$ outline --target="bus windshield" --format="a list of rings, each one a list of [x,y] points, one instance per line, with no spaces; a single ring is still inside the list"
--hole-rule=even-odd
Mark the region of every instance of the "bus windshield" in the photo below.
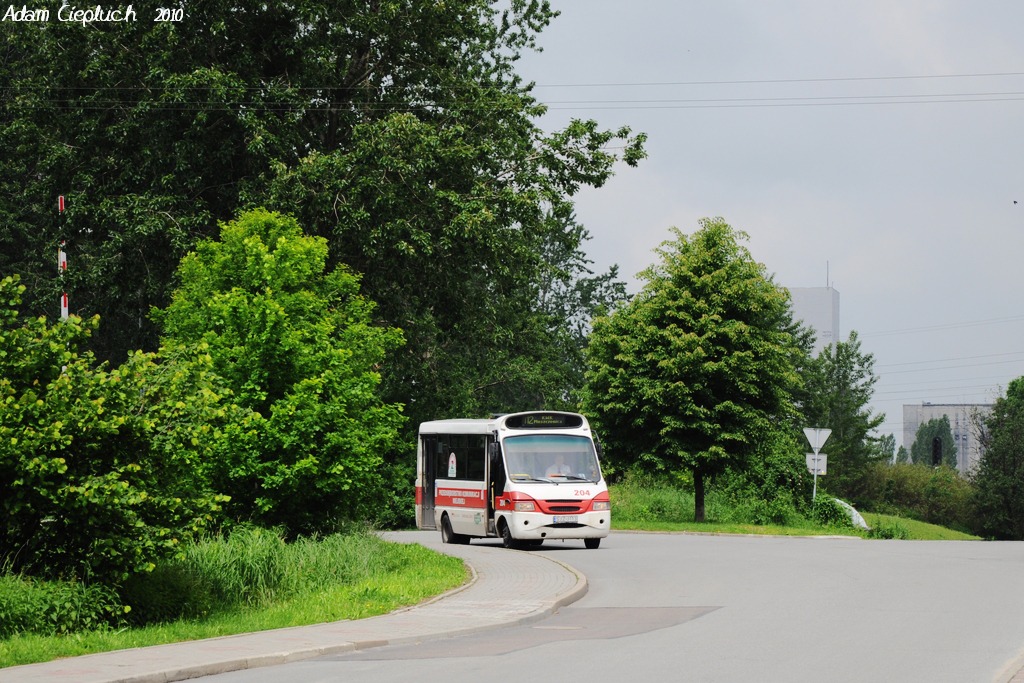
[[[561,434],[510,436],[503,443],[508,476],[515,481],[541,481],[545,482],[584,481],[600,481],[600,470],[592,441],[588,437]]]

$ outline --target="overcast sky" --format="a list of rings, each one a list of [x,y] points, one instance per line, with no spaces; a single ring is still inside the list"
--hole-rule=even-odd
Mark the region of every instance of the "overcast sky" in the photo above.
[[[625,125],[648,134],[649,157],[636,169],[623,166],[606,186],[578,197],[577,216],[593,236],[586,250],[601,271],[615,263],[636,292],[636,274],[655,261],[654,247],[669,237],[669,226],[693,233],[701,217],[719,216],[751,236],[746,245],[782,286],[798,287],[834,286],[841,295],[840,338],[855,330],[876,362],[875,411],[887,414],[881,433],[893,433],[902,444],[902,404],[991,402],[1013,378],[1024,375],[1024,169],[1024,1],[794,0],[551,0],[561,14],[539,38],[544,51],[522,59],[520,73],[537,84],[536,95],[551,108],[541,124],[554,130],[573,118],[595,118],[607,128]]]

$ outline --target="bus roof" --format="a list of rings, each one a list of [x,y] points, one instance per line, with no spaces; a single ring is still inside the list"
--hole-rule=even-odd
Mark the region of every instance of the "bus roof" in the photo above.
[[[516,430],[527,426],[517,424],[524,418],[534,417],[541,419],[547,418],[558,421],[566,418],[575,419],[576,424],[562,424],[560,428],[589,428],[586,418],[579,414],[560,411],[527,411],[519,413],[514,413],[481,419],[462,418],[431,421],[420,423],[419,434],[490,434],[506,423],[516,424]],[[534,429],[554,428],[558,429],[559,425],[550,422],[544,423],[539,422],[528,426]]]
[[[496,421],[492,419],[476,419],[460,418],[431,421],[420,423],[419,434],[448,434],[452,433],[475,434],[491,434],[496,428]]]

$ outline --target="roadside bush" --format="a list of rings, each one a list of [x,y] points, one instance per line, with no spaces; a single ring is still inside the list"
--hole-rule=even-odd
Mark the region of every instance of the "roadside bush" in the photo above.
[[[127,616],[128,621],[135,626],[172,622],[181,619],[201,619],[213,613],[217,607],[211,588],[186,562],[179,560],[160,562],[152,572],[133,575],[122,585],[121,594],[122,601],[131,608]]]
[[[811,515],[813,520],[822,526],[841,528],[853,528],[853,524],[848,511],[833,498],[827,495],[819,494],[814,501],[811,510]]]
[[[99,584],[86,584],[70,581],[44,581],[9,574],[0,576],[0,638],[7,638],[20,633],[29,633],[41,635],[56,635],[117,626],[123,622],[127,611],[114,591]]]
[[[799,526],[804,518],[797,510],[797,506],[790,495],[779,495],[767,499],[761,498],[751,498],[734,500],[731,510],[726,519],[722,521],[759,525]]]
[[[730,512],[728,521],[761,525],[795,525],[803,521],[806,508],[804,501],[810,489],[805,461],[788,432],[778,429],[763,446],[761,453],[747,462],[743,469],[729,471],[715,482],[729,501]]]
[[[904,540],[909,538],[910,534],[906,527],[896,522],[892,522],[880,521],[868,531],[868,537],[876,539],[895,539]]]
[[[894,464],[876,463],[869,468],[866,479],[867,483],[863,507],[879,513],[900,515],[926,522],[964,531],[970,529],[973,516],[971,505],[974,486],[952,468],[944,466],[935,468],[918,464],[900,463]]]
[[[176,359],[157,364],[149,354],[136,354],[123,366],[110,372],[89,353],[77,350],[99,323],[97,318],[86,322],[74,316],[51,327],[44,318],[21,320],[16,310],[23,290],[14,276],[0,280],[0,492],[0,564],[15,572],[50,579],[72,579],[115,586],[132,574],[151,570],[156,560],[174,553],[179,543],[211,520],[220,500],[206,491],[195,475],[203,429],[215,400],[190,402],[189,393],[204,389],[204,368],[188,359]]]
[[[628,471],[612,489],[614,518],[634,522],[662,522],[673,523],[692,522],[694,505],[692,492],[673,486],[667,481],[648,474]],[[709,519],[712,506],[709,497],[707,503]]]

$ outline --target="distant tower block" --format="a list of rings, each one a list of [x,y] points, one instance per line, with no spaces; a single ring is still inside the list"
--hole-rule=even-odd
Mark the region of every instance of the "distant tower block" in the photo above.
[[[816,357],[827,346],[840,341],[840,301],[839,292],[831,287],[819,287],[817,288],[790,288],[794,317],[815,330],[816,337],[813,353]]]

